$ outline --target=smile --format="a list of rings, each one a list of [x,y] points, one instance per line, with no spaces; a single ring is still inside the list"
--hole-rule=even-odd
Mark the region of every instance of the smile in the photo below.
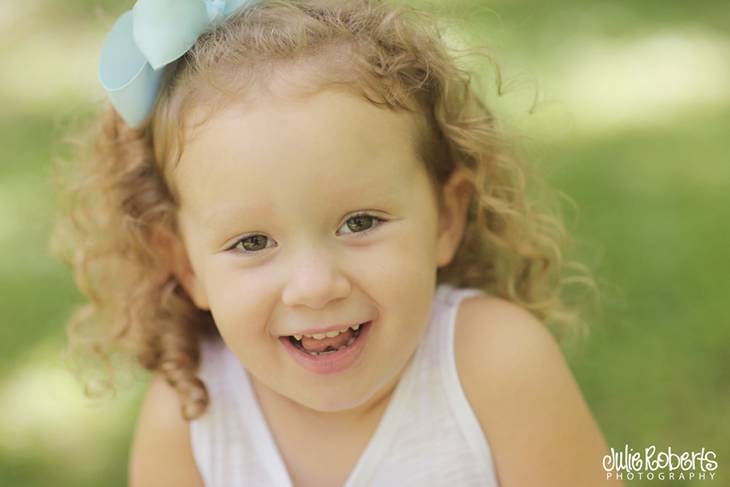
[[[367,340],[372,323],[372,320],[364,323],[326,333],[310,335],[283,336],[278,338],[287,351],[297,363],[307,370],[319,374],[330,374],[343,371],[351,367],[360,356]]]

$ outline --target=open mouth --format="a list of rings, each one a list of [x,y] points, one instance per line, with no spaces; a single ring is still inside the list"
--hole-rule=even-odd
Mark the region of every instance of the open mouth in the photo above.
[[[315,336],[282,336],[278,338],[294,361],[306,370],[315,374],[328,375],[339,373],[343,373],[356,365],[360,361],[368,341],[373,322],[371,320],[334,335],[322,337],[321,333],[316,339]]]
[[[342,333],[335,338],[325,338],[320,340],[310,337],[300,337],[299,340],[292,335],[285,337],[296,349],[311,356],[316,357],[334,354],[350,347],[355,343],[366,328],[370,326],[371,320],[360,324],[355,331],[350,327],[346,332]]]

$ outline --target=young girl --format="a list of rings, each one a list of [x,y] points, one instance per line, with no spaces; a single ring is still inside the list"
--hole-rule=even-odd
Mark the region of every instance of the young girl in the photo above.
[[[71,338],[89,343],[102,357],[121,344],[155,375],[142,406],[130,461],[131,486],[536,486],[587,486],[605,482],[602,459],[608,449],[545,323],[576,323],[576,318],[560,296],[567,279],[559,245],[564,232],[558,220],[534,209],[526,199],[523,168],[510,154],[491,113],[474,93],[470,78],[445,47],[437,24],[421,12],[375,0],[178,1],[140,0],[116,22],[103,46],[99,76],[111,102],[93,129],[91,151],[63,190],[72,200],[59,223],[57,241],[64,239],[81,288],[91,300],[72,321]],[[95,335],[83,324],[100,324]]]

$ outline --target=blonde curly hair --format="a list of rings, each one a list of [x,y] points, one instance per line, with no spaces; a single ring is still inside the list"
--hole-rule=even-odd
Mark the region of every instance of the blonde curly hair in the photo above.
[[[82,134],[80,151],[70,160],[58,164],[59,210],[51,250],[73,268],[77,284],[89,301],[78,308],[68,323],[69,353],[85,349],[105,362],[110,375],[114,370],[109,357],[120,348],[148,370],[161,373],[180,396],[182,416],[189,421],[203,414],[209,401],[204,383],[196,376],[202,338],[218,335],[210,312],[198,309],[171,273],[168,257],[155,239],[159,228],[176,233],[177,192],[170,176],[184,143],[183,123],[191,107],[217,107],[257,84],[264,87],[278,67],[317,66],[310,71],[313,91],[330,84],[349,87],[374,104],[389,110],[404,110],[418,114],[422,123],[419,151],[435,189],[440,189],[454,169],[465,169],[473,190],[464,237],[451,264],[438,270],[437,282],[478,288],[521,305],[550,326],[574,336],[586,330],[576,303],[569,305],[564,292],[571,282],[596,288],[586,266],[563,258],[569,237],[558,211],[539,210],[527,197],[527,172],[491,111],[476,93],[471,72],[457,65],[457,52],[447,47],[441,25],[432,14],[379,0],[270,0],[245,9],[201,37],[178,63],[160,91],[151,120],[137,130],[128,127],[107,103]],[[496,91],[502,90],[497,66]],[[484,50],[461,51],[489,56]]]

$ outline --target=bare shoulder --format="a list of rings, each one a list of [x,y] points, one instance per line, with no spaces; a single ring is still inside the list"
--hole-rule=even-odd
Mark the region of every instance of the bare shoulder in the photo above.
[[[606,443],[577,385],[557,343],[545,325],[528,311],[509,301],[491,296],[477,296],[464,299],[457,315],[455,335],[455,351],[458,374],[463,388],[489,442],[501,486],[526,485],[580,485],[587,486],[608,484],[601,462],[607,451]]]
[[[205,485],[196,467],[190,442],[189,423],[182,418],[177,393],[161,376],[156,375],[151,382],[144,399],[139,416],[130,455],[129,470],[129,486],[134,487],[142,487],[153,486],[157,487],[172,486],[188,487]]]

